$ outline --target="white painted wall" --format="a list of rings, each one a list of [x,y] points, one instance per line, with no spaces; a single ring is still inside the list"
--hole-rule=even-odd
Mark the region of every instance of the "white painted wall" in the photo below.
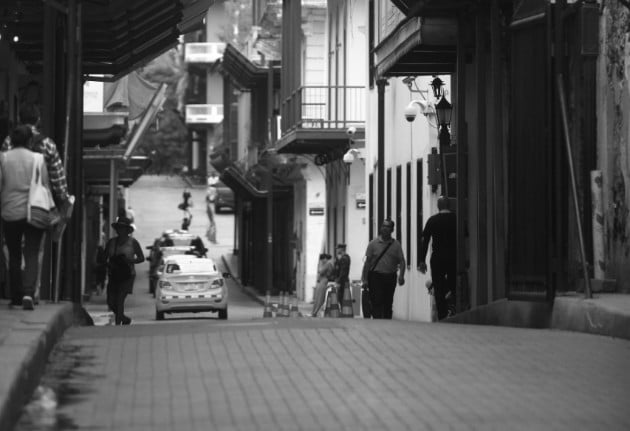
[[[251,93],[242,91],[238,97],[237,119],[238,129],[237,137],[238,153],[236,159],[240,161],[247,158],[248,154],[248,146],[250,142],[251,116]]]
[[[303,228],[301,264],[304,272],[297,272],[303,274],[304,286],[303,301],[310,302],[313,298],[313,289],[316,283],[318,259],[324,248],[327,213],[320,215],[309,215],[309,209],[315,207],[326,208],[326,190],[324,170],[309,162],[302,171],[304,182],[300,190],[296,190],[295,197],[295,211],[296,218],[295,231],[299,230],[301,221]]]
[[[430,275],[420,273],[417,268],[417,239],[428,217],[437,212],[436,202],[440,194],[439,187],[436,193],[432,193],[431,188],[427,183],[428,167],[428,155],[433,147],[438,145],[434,115],[425,116],[419,113],[413,123],[407,122],[404,116],[404,109],[411,100],[423,97],[418,93],[411,93],[401,78],[390,78],[385,91],[385,169],[392,168],[392,189],[388,190],[385,182],[386,199],[392,199],[392,208],[395,212],[395,190],[399,185],[402,190],[401,208],[403,224],[401,228],[402,237],[397,239],[401,242],[405,256],[410,255],[405,277],[406,283],[396,289],[393,308],[395,319],[422,321],[430,321],[430,299],[426,291],[425,284]],[[369,92],[367,107],[366,138],[366,185],[368,180],[368,175],[375,172],[378,152],[377,139],[378,129],[378,96],[376,87]],[[417,173],[416,162],[418,158],[423,158],[422,189],[417,191]],[[420,90],[430,90],[429,83],[432,77],[417,77],[416,81]],[[411,187],[411,214],[407,214],[406,187]],[[397,185],[395,172],[398,165],[402,165],[402,184]],[[406,163],[411,161],[411,180],[409,185],[406,181]],[[416,211],[418,198],[423,200],[423,213],[420,218]],[[406,217],[411,217],[411,232],[406,232]],[[411,238],[411,251],[407,253],[406,238],[409,234]],[[374,176],[374,193],[377,193],[378,178]],[[434,102],[431,91],[424,96]],[[376,223],[377,202],[374,202],[375,219]],[[429,264],[430,252],[425,261]],[[367,196],[368,203],[374,196]],[[441,76],[444,81],[448,81],[448,77]],[[379,230],[374,226],[375,236]]]

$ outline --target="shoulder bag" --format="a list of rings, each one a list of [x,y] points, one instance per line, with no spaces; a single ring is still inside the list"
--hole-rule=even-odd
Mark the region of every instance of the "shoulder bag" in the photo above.
[[[362,289],[361,302],[362,306],[362,310],[364,318],[368,319],[372,317],[372,304],[370,295],[369,290],[369,284],[366,289],[365,285]],[[380,260],[385,253],[394,241],[392,240],[383,250],[377,258],[369,270],[368,273],[373,271]]]
[[[43,154],[33,153],[33,169],[29,193],[27,209],[27,222],[34,227],[41,229],[51,229],[60,221],[60,217],[53,199],[50,189],[47,184],[43,184],[42,177],[42,170],[45,169]]]

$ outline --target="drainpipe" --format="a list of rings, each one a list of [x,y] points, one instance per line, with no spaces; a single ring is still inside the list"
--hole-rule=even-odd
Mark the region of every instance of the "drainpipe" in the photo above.
[[[574,170],[572,150],[569,134],[570,133],[568,123],[566,101],[563,85],[563,78],[562,74],[557,74],[557,78],[556,85],[558,89],[558,95],[561,112],[564,139],[566,151],[571,185],[572,195],[576,220],[581,258],[581,261],[585,287],[584,291],[586,300],[592,298],[592,294],[590,280],[583,236],[581,216],[578,198],[575,172]]]
[[[385,88],[388,84],[386,79],[380,79],[377,81],[378,95],[378,132],[377,143],[378,147],[377,172],[377,232],[384,219],[385,177],[385,166],[384,162],[385,154],[385,132],[384,128],[385,120]]]

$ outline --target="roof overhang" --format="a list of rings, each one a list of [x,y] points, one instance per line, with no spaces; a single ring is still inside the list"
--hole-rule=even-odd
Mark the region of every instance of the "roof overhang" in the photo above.
[[[118,177],[118,184],[128,187],[134,183],[145,171],[151,165],[151,160],[145,156],[133,156],[127,162],[123,162],[124,149],[103,150],[95,149],[85,149],[83,157],[84,171],[84,181],[90,188],[97,187],[107,187],[110,183],[112,162],[114,162]]]
[[[227,44],[220,64],[221,69],[232,78],[232,79],[241,89],[250,89],[258,87],[266,87],[268,78],[269,68],[256,65],[231,44]],[[274,89],[280,87],[280,68],[273,68]]]
[[[100,0],[84,3],[82,9],[82,42],[81,51],[83,59],[82,72],[88,75],[105,75],[107,79],[114,80],[155,57],[177,44],[179,35],[200,25],[209,6],[213,4],[214,0]],[[7,12],[5,17],[0,17],[0,23],[7,26],[5,32],[19,34],[20,38],[19,43],[11,43],[11,47],[19,58],[33,71],[39,72],[43,69],[44,47],[44,38],[51,35],[44,35],[44,17],[46,8],[63,9],[57,2],[48,2],[40,0],[3,0],[3,9]]]
[[[480,0],[391,0],[392,3],[408,17],[427,16],[451,16],[462,8],[479,1]]]
[[[374,49],[377,78],[378,77],[448,74],[454,73],[456,61],[457,31],[457,19],[453,17],[414,17],[404,21]]]
[[[223,170],[220,175],[220,180],[242,198],[246,200],[267,198],[268,194],[267,190],[260,190],[250,181],[236,167],[230,166]]]

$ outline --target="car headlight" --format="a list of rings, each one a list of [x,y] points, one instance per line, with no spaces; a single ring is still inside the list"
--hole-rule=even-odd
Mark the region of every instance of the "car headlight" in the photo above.
[[[163,289],[172,289],[172,286],[170,282],[168,281],[160,281],[160,288]]]

